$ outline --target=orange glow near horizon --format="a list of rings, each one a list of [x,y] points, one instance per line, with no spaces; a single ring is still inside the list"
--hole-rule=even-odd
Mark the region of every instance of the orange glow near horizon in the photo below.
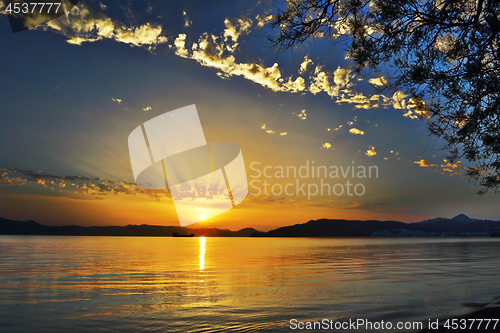
[[[174,205],[170,198],[162,198],[158,201],[145,195],[139,196],[110,195],[101,200],[76,200],[63,197],[54,197],[35,195],[26,195],[14,194],[3,197],[0,202],[1,218],[26,221],[32,219],[39,223],[47,225],[64,225],[99,226],[107,225],[124,226],[130,224],[147,224],[152,225],[175,226],[179,225]],[[280,227],[322,218],[339,219],[353,219],[366,220],[370,219],[389,220],[397,220],[405,222],[413,222],[421,220],[422,216],[401,213],[387,212],[375,212],[368,210],[362,210],[315,206],[300,203],[294,204],[267,203],[263,204],[253,203],[250,196],[237,207],[217,216],[191,226],[195,228],[221,228],[236,231],[244,228],[251,227],[262,231],[266,231]]]

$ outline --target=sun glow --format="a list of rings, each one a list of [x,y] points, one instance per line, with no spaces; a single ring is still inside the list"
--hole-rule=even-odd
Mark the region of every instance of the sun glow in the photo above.
[[[206,218],[206,215],[202,214],[201,216],[200,214],[200,219],[203,220],[207,219]]]

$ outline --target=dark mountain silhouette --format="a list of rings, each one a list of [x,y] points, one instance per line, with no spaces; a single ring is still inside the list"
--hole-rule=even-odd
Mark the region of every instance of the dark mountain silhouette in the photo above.
[[[265,233],[251,234],[255,237],[356,237],[379,236],[489,236],[493,232],[500,232],[500,221],[496,221],[472,219],[463,214],[461,214],[451,219],[443,218],[438,218],[415,223],[406,223],[395,221],[382,221],[370,220],[366,221],[352,220],[340,220],[328,219],[312,220],[307,223],[278,228]]]
[[[76,236],[171,236],[175,231],[179,234],[189,234],[193,233],[197,236],[226,237],[248,237],[253,233],[258,233],[258,230],[251,228],[247,228],[237,231],[232,231],[228,229],[208,228],[186,228],[178,226],[164,226],[148,225],[144,224],[140,225],[114,226],[96,226],[86,227],[74,225],[60,226],[51,226],[43,225],[31,220],[27,221],[17,221],[4,219],[0,218],[0,234],[7,235],[53,235]]]
[[[175,232],[181,235],[193,233],[197,236],[220,237],[355,237],[384,236],[489,236],[493,232],[500,233],[500,221],[473,219],[461,214],[453,218],[437,218],[414,223],[405,223],[396,221],[358,220],[343,220],[329,219],[311,220],[306,223],[282,227],[266,232],[262,232],[252,228],[246,228],[235,232],[228,229],[210,228],[188,228],[177,226],[138,225],[116,226],[96,226],[86,227],[74,225],[60,226],[51,226],[43,225],[31,220],[27,221],[14,221],[0,218],[0,234],[7,235],[54,235],[77,236],[170,236]]]
[[[431,232],[444,232],[448,231],[459,232],[482,232],[493,231],[498,232],[500,223],[499,221],[483,220],[470,218],[464,214],[460,214],[450,219],[444,218],[438,218],[411,224],[411,228],[417,228],[412,230],[419,230]]]
[[[402,228],[407,225],[403,222],[391,221],[382,221],[370,220],[366,221],[350,220],[339,220],[321,219],[319,220],[311,220],[304,224],[298,224],[291,226],[283,227],[267,232],[266,236],[277,237],[365,237],[370,236],[374,231]]]

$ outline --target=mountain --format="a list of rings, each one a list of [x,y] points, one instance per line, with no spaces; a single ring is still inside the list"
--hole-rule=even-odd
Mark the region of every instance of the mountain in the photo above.
[[[339,220],[321,219],[319,220],[311,220],[304,224],[298,224],[291,226],[283,227],[267,232],[266,236],[273,237],[368,237],[373,233],[381,230],[402,228],[407,225],[403,222],[389,221],[381,221],[371,220],[367,221],[351,220]]]
[[[171,236],[175,231],[179,234],[189,234],[193,233],[197,236],[220,237],[349,237],[440,236],[490,236],[492,232],[500,232],[500,221],[473,219],[463,214],[450,218],[437,218],[414,223],[406,223],[394,221],[326,219],[312,220],[305,223],[282,227],[267,232],[261,232],[252,228],[246,228],[235,232],[228,229],[212,228],[189,228],[177,226],[136,225],[118,226],[99,226],[85,227],[73,225],[59,226],[51,226],[43,225],[31,220],[27,221],[14,221],[0,218],[0,235],[44,235],[89,236]]]
[[[460,214],[450,219],[444,218],[438,218],[424,221],[412,224],[412,228],[417,228],[413,230],[420,230],[428,232],[484,232],[499,231],[498,226],[499,222],[497,221],[474,219],[470,218],[464,214]]]
[[[464,214],[460,214],[456,216],[451,219],[452,220],[468,222],[473,220],[466,215]]]
[[[374,237],[431,236],[490,236],[492,232],[500,232],[500,221],[496,221],[472,219],[462,213],[454,218],[439,218],[413,223],[406,223],[394,221],[382,221],[370,220],[366,221],[352,220],[346,220],[324,219],[307,221],[307,223],[284,227],[272,230],[265,233],[253,234],[254,237],[365,237],[370,236]]]
[[[43,225],[31,220],[27,221],[17,221],[4,219],[0,218],[0,235],[51,235],[74,236],[171,236],[175,231],[179,234],[189,234],[193,233],[197,236],[220,237],[248,237],[253,233],[260,233],[257,229],[247,228],[236,231],[232,231],[228,229],[208,228],[186,228],[178,226],[160,226],[143,224],[139,225],[115,226],[96,226],[86,227],[74,225],[60,226],[51,226]]]

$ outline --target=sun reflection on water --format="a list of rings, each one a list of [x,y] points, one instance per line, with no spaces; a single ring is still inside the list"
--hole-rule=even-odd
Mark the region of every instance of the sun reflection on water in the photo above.
[[[205,265],[205,237],[199,237],[200,242],[200,246],[199,263],[199,268],[200,272],[203,272]]]

